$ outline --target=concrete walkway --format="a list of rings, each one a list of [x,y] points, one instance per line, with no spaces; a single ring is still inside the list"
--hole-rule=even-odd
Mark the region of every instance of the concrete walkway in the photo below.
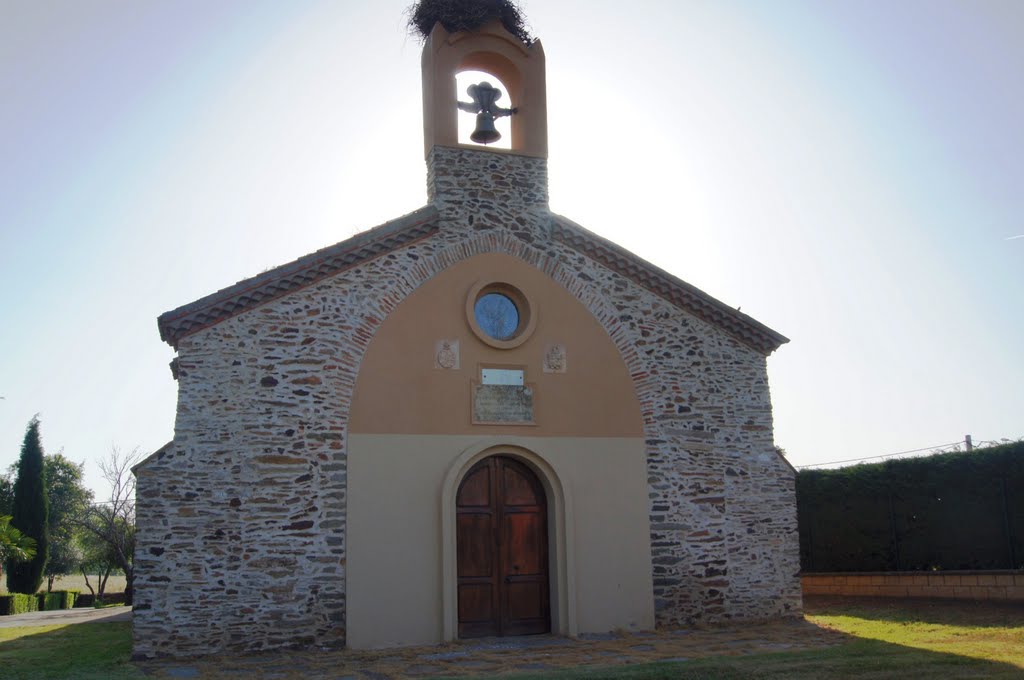
[[[472,676],[487,677],[510,672],[542,674],[559,669],[586,667],[604,667],[661,661],[684,662],[698,658],[814,649],[837,644],[843,636],[798,619],[762,624],[751,624],[701,630],[685,630],[630,634],[587,635],[578,639],[544,636],[471,640],[439,646],[391,649],[378,651],[334,650],[287,651],[238,657],[209,657],[189,659],[164,659],[134,663],[150,677],[178,680],[236,678],[259,680],[306,680],[310,678],[341,680],[396,680],[402,678],[418,678]]]
[[[40,626],[74,624],[81,623],[127,621],[131,621],[131,608],[124,605],[100,609],[86,607],[62,610],[44,611],[5,616],[0,616],[0,628]]]

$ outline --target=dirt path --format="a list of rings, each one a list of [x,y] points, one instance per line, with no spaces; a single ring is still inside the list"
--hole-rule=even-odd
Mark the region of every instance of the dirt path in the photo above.
[[[0,628],[39,626],[100,622],[129,621],[131,616],[131,608],[122,606],[99,609],[85,607],[72,609],[35,612],[0,617]]]
[[[329,678],[340,680],[393,680],[398,678],[484,676],[513,671],[541,673],[555,669],[585,666],[611,666],[659,661],[681,661],[705,657],[814,649],[839,643],[841,636],[801,620],[786,620],[765,624],[734,626],[703,630],[662,631],[654,633],[590,635],[575,639],[545,636],[472,640],[446,645],[373,651],[340,651],[288,652],[233,658],[209,658],[172,661],[136,662],[147,674],[158,678],[193,679],[236,677],[270,680]]]

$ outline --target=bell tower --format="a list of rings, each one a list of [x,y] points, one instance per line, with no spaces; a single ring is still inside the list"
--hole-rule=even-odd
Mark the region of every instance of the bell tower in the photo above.
[[[538,39],[528,45],[505,29],[499,20],[495,19],[473,31],[448,33],[439,21],[425,41],[422,56],[422,77],[424,116],[424,150],[427,159],[435,146],[476,149],[546,159],[548,155],[544,51]],[[497,115],[511,115],[511,149],[495,149],[475,144],[459,143],[457,119],[460,109],[481,115],[481,106],[475,97],[473,104],[460,106],[459,99],[465,100],[468,94],[456,91],[456,74],[469,70],[482,71],[494,75],[509,90],[498,103],[513,110],[510,114],[502,112]],[[484,119],[498,109],[492,107],[490,112],[483,108]],[[488,138],[486,133],[477,137]]]

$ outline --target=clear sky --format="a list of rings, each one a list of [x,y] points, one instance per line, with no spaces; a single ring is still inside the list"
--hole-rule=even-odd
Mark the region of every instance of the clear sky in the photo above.
[[[1024,2],[1009,0],[730,1],[726,0],[527,0],[522,5],[547,54],[551,207],[793,339],[769,359],[777,442],[797,465],[882,454],[957,441],[970,432],[976,441],[1024,437]],[[93,464],[114,446],[153,450],[172,438],[176,388],[168,367],[174,351],[158,339],[157,315],[425,204],[418,42],[406,35],[402,13],[409,0],[149,0],[1,0],[0,10],[0,469],[16,461],[26,422],[40,412],[44,447],[88,464],[90,485],[101,486]]]

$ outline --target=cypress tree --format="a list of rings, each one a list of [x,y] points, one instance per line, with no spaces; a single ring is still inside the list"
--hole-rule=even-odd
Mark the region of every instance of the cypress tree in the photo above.
[[[33,417],[27,428],[17,466],[17,475],[14,487],[14,499],[11,525],[36,541],[36,555],[31,561],[8,564],[7,585],[8,591],[14,593],[35,593],[40,587],[48,554],[48,505],[42,445],[40,439],[38,417]]]

